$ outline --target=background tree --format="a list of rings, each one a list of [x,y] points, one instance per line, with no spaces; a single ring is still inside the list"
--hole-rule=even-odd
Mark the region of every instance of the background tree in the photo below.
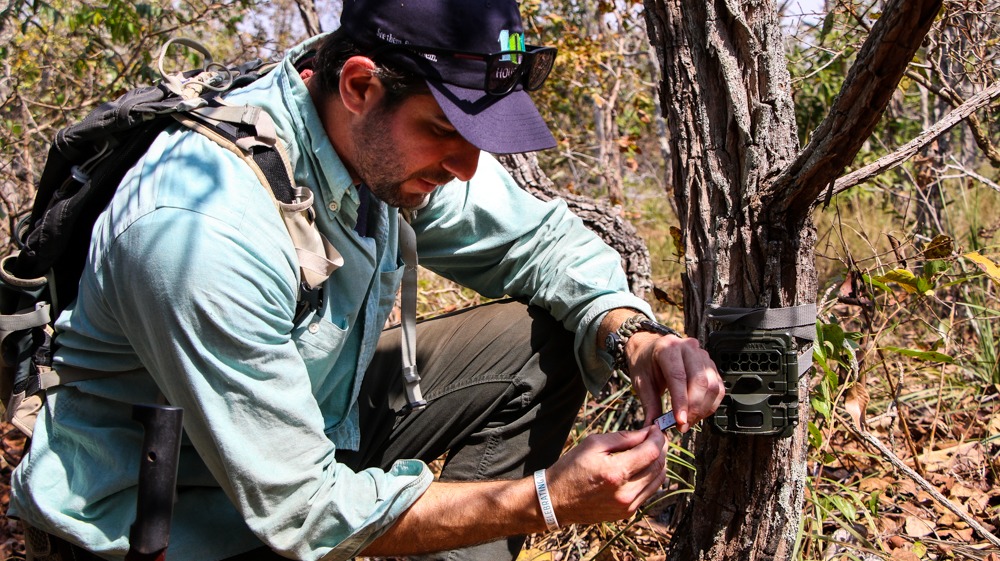
[[[666,111],[672,142],[671,168],[687,267],[684,289],[685,323],[689,333],[705,339],[710,326],[705,309],[711,304],[749,308],[781,308],[815,301],[818,287],[814,258],[816,231],[812,216],[815,205],[836,192],[835,182],[869,139],[941,7],[941,0],[889,0],[883,7],[828,113],[799,152],[788,70],[777,7],[772,1],[711,1],[704,3],[646,0],[647,28],[662,65],[661,102]],[[787,559],[792,555],[803,502],[807,443],[805,422],[790,439],[725,437],[708,431],[695,435],[697,481],[671,545],[671,559]],[[808,395],[808,378],[802,378],[800,396]]]

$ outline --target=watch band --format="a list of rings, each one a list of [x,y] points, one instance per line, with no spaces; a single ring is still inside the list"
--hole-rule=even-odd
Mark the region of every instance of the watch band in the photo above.
[[[680,338],[684,337],[677,331],[650,319],[644,314],[639,313],[626,319],[619,328],[608,335],[604,345],[613,360],[613,368],[617,374],[628,376],[628,366],[625,348],[628,341],[636,332],[649,332],[661,335],[673,335]]]

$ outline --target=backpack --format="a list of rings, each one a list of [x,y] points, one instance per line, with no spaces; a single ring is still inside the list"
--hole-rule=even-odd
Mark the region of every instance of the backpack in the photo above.
[[[271,194],[295,246],[302,280],[298,295],[296,325],[322,305],[323,283],[344,260],[314,225],[312,210],[313,195],[307,188],[294,186],[291,164],[269,115],[258,107],[230,105],[220,98],[221,94],[255,81],[277,65],[257,60],[229,67],[214,63],[206,49],[194,41],[177,38],[162,45],[157,65],[163,79],[156,85],[136,88],[90,112],[83,120],[58,131],[51,146],[30,214],[18,222],[10,236],[19,250],[0,261],[0,410],[6,420],[30,437],[47,388],[66,382],[102,376],[110,373],[58,373],[51,367],[56,335],[52,325],[62,310],[76,298],[93,228],[97,218],[110,201],[125,173],[139,160],[160,132],[176,122],[203,134],[244,159]],[[172,75],[163,71],[164,56],[172,43],[189,46],[204,55],[205,67]]]

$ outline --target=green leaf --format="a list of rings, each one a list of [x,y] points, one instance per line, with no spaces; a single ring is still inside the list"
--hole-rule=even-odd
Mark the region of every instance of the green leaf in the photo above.
[[[811,421],[808,424],[808,438],[810,446],[815,449],[819,449],[823,443],[823,437],[822,433],[816,424]]]
[[[917,277],[911,272],[902,268],[896,268],[874,279],[886,283],[895,283],[902,287],[906,292],[913,293],[918,292],[917,283]]]
[[[942,260],[936,259],[925,262],[923,269],[923,275],[929,277],[933,277],[945,271],[949,268],[949,262]]]
[[[828,401],[821,400],[815,397],[811,399],[812,406],[814,411],[826,419],[830,419],[830,405]]]
[[[831,372],[825,376],[824,380],[825,384],[830,390],[831,394],[837,391],[839,387],[839,377],[835,373]]]
[[[819,37],[821,45],[822,43],[828,35],[832,29],[835,21],[835,12],[836,11],[832,10],[828,12],[824,19],[822,28]]]
[[[932,279],[924,276],[921,276],[916,278],[916,289],[918,293],[926,295],[932,295],[935,287],[934,283]]]
[[[882,349],[929,362],[936,362],[950,364],[954,364],[954,358],[946,354],[935,351],[923,351],[914,349],[910,349],[892,346],[887,346]]]
[[[845,336],[843,329],[840,325],[831,323],[829,324],[820,324],[821,334],[822,340],[830,342],[834,350],[839,350],[843,348]]]
[[[830,495],[830,500],[847,520],[852,523],[857,521],[857,510],[853,502],[850,501],[843,497],[835,495]]]
[[[877,288],[885,292],[892,292],[890,288],[886,284],[875,277],[866,274],[862,276],[862,277],[865,282],[875,288]]]
[[[870,513],[874,516],[878,516],[878,511],[879,497],[881,494],[881,490],[875,489],[871,494],[868,499],[867,504],[868,509]]]

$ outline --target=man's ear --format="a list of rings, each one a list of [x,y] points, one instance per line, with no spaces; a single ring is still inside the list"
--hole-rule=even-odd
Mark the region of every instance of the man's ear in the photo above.
[[[346,109],[355,114],[363,114],[370,108],[380,103],[384,90],[381,81],[373,75],[376,68],[375,63],[369,58],[361,56],[353,56],[344,63],[340,74],[339,89],[340,97]]]

